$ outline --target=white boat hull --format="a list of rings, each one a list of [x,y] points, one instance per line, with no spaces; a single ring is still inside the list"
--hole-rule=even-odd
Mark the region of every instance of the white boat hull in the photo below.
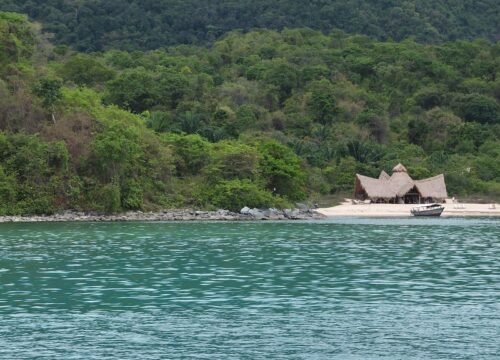
[[[441,207],[423,208],[415,208],[411,209],[411,214],[414,216],[440,216],[444,210],[444,206],[439,206]]]

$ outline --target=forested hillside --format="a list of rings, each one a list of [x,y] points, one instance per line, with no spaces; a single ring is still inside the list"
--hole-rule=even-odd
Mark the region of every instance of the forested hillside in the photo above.
[[[415,178],[422,178],[445,172],[450,196],[476,195],[487,199],[500,198],[500,45],[484,41],[461,41],[438,45],[422,45],[410,40],[399,43],[378,41],[362,36],[348,36],[343,33],[324,34],[306,29],[276,31],[266,30],[229,34],[209,48],[183,45],[149,52],[110,51],[91,55],[70,51],[63,47],[52,47],[23,15],[0,12],[0,208],[0,214],[45,213],[67,208],[113,212],[131,209],[157,209],[162,207],[237,208],[244,206],[284,206],[334,193],[351,193],[355,172],[376,176],[382,168],[389,172],[398,161],[404,163]]]
[[[227,32],[237,29],[248,30],[258,28],[281,30],[285,28],[307,27],[329,33],[336,28],[348,33],[361,33],[380,40],[401,40],[412,36],[417,42],[436,43],[450,40],[483,38],[495,41],[500,38],[500,2],[496,0],[316,0],[309,1],[289,0],[270,1],[266,0],[243,1],[239,0],[81,0],[0,0],[0,10],[22,12],[43,24],[45,30],[55,34],[55,43],[67,44],[80,51],[99,51],[107,49],[146,50],[177,44],[193,44],[202,45],[212,42]]]

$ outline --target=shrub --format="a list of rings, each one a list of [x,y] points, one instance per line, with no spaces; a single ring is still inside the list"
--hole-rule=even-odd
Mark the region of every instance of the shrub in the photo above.
[[[203,167],[207,165],[210,159],[210,144],[199,135],[184,135],[186,136],[171,134],[163,136],[164,141],[168,144],[173,145],[176,156],[176,167],[178,175],[182,176],[191,175],[195,175],[199,173]]]
[[[126,180],[122,187],[121,196],[121,204],[124,209],[135,210],[141,209],[143,205],[143,190],[138,181],[131,179]]]
[[[261,155],[259,166],[260,173],[263,180],[266,184],[267,189],[275,194],[286,197],[292,201],[302,200],[306,197],[305,188],[306,173],[301,167],[301,161],[289,148],[273,140],[262,142],[259,147]]]
[[[101,202],[103,209],[106,213],[118,213],[121,209],[120,189],[118,185],[111,183],[103,186],[100,192],[100,196]]]
[[[0,215],[5,215],[10,213],[13,205],[16,200],[16,193],[17,195],[15,178],[11,176],[6,175],[2,166],[0,166]]]
[[[231,180],[222,182],[214,186],[208,195],[208,202],[219,208],[227,209],[233,211],[238,211],[245,206],[259,208],[265,208],[273,206],[277,203],[270,192],[261,189],[255,184],[247,180]]]
[[[113,71],[108,69],[97,60],[88,55],[82,54],[77,54],[69,59],[61,68],[61,74],[65,80],[71,81],[80,86],[85,86],[83,85],[91,86],[97,83],[102,83],[112,79],[114,75]]]

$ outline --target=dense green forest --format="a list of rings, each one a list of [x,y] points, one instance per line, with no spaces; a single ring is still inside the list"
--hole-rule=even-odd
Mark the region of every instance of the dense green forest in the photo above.
[[[0,12],[0,214],[45,213],[67,208],[112,212],[133,209],[147,210],[170,207],[225,208],[237,210],[243,206],[289,206],[298,201],[313,201],[330,194],[351,192],[356,171],[376,177],[381,169],[388,171],[398,162],[404,163],[416,179],[444,172],[450,196],[482,196],[485,200],[500,197],[500,44],[483,41],[460,41],[437,45],[424,45],[411,40],[400,42],[380,42],[361,35],[349,36],[341,32],[326,35],[309,29],[267,30],[229,33],[209,48],[183,45],[147,52],[113,50],[92,54],[79,53],[60,46],[52,46],[37,27],[23,15]]]
[[[43,24],[45,30],[55,34],[55,43],[70,45],[77,50],[89,52],[112,49],[135,50],[150,50],[177,44],[204,44],[211,43],[227,32],[239,29],[247,31],[258,28],[264,28],[278,30],[307,27],[327,33],[336,28],[348,33],[364,34],[384,41],[391,40],[398,41],[412,36],[417,42],[436,43],[452,40],[484,38],[495,41],[500,39],[500,2],[493,0],[316,0],[309,1],[285,0],[274,1],[262,0],[245,1],[237,0],[114,0],[0,0],[0,11],[13,11],[26,13],[33,19]]]

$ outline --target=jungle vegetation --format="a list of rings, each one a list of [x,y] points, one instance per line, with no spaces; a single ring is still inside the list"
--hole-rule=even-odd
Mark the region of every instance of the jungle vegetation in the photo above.
[[[422,44],[410,39],[399,42],[380,41],[361,35],[348,35],[341,31],[327,34],[309,29],[232,31],[210,46],[179,45],[150,51],[111,50],[95,53],[81,53],[64,46],[52,46],[38,26],[30,22],[25,15],[3,12],[0,16],[0,214],[38,214],[70,209],[112,212],[180,207],[239,209],[243,207],[283,207],[337,193],[352,193],[355,172],[376,176],[382,168],[388,173],[397,162],[404,162],[413,178],[424,178],[444,172],[450,196],[476,196],[489,199],[500,199],[500,44],[483,40]]]
[[[286,28],[311,28],[327,34],[336,29],[349,33],[363,34],[382,41],[398,41],[413,37],[417,42],[430,43],[481,38],[497,41],[500,37],[500,3],[496,0],[315,0],[308,1],[290,0],[271,1],[267,0],[242,1],[238,0],[18,0],[0,0],[0,11],[14,11],[28,14],[31,19],[42,23],[45,31],[55,34],[54,41],[58,44],[68,45],[80,51],[91,52],[113,49],[132,50],[152,50],[162,47],[181,44],[208,45],[226,33],[235,30],[247,31],[260,28],[272,29],[280,31]]]

